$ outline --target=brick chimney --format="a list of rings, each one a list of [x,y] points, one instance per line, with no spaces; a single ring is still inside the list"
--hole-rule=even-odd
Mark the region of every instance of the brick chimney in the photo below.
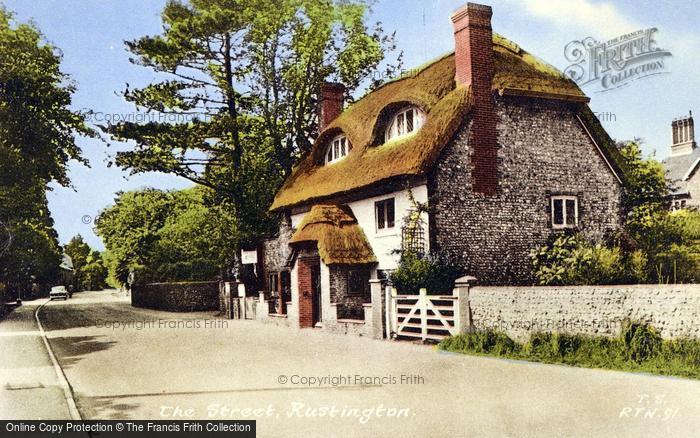
[[[451,17],[454,26],[455,46],[455,80],[458,85],[470,85],[473,99],[471,131],[469,141],[473,149],[472,162],[472,188],[474,192],[489,196],[496,195],[498,183],[496,116],[491,88],[494,71],[493,48],[491,23],[492,11],[490,6],[472,3],[468,3],[453,13]]]
[[[325,82],[320,86],[319,101],[319,131],[324,130],[334,119],[338,117],[343,110],[344,102],[344,97],[346,89],[344,85],[339,83]]]

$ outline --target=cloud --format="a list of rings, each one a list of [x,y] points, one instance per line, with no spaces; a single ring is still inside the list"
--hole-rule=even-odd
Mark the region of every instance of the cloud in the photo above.
[[[573,29],[586,35],[598,39],[607,39],[637,30],[644,27],[636,23],[631,19],[625,16],[612,4],[603,2],[595,2],[588,0],[579,0],[575,1],[565,0],[519,0],[517,4],[523,5],[527,13],[535,17],[542,18],[552,22],[557,26]]]

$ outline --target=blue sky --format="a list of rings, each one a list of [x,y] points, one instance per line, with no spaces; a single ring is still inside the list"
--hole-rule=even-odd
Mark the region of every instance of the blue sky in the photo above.
[[[696,50],[700,44],[700,33],[697,29],[700,13],[692,0],[657,1],[609,0],[483,0],[494,10],[493,29],[561,70],[569,64],[564,56],[564,47],[568,42],[589,36],[603,40],[644,28],[655,27],[659,29],[656,39],[659,46],[674,55],[666,61],[669,73],[637,81],[628,87],[602,93],[588,91],[593,111],[614,114],[614,120],[602,121],[608,132],[616,139],[644,138],[647,152],[664,159],[669,149],[671,120],[695,108],[700,113],[700,80],[697,70]],[[150,70],[130,64],[122,41],[160,32],[160,12],[166,0],[32,0],[0,0],[21,21],[33,20],[49,40],[63,51],[63,69],[77,84],[78,90],[74,97],[74,109],[91,109],[102,114],[134,113],[134,109],[119,96],[127,82],[133,87],[143,86],[156,78]],[[189,182],[173,176],[157,174],[131,176],[105,164],[116,151],[130,146],[118,144],[108,148],[100,140],[78,139],[79,144],[91,164],[90,168],[72,162],[70,174],[74,188],[55,187],[49,194],[49,204],[62,244],[80,232],[93,247],[104,248],[88,220],[112,203],[116,192],[147,186],[162,188],[181,188],[189,186]],[[395,30],[399,48],[404,51],[405,67],[410,68],[452,50],[454,45],[449,15],[465,0],[378,0],[373,8],[372,21],[381,20],[387,33]]]

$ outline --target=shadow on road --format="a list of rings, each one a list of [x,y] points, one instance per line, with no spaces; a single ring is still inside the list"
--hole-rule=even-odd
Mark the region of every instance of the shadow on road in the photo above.
[[[98,339],[106,336],[80,336],[78,337],[62,337],[50,338],[50,343],[55,352],[61,367],[65,368],[69,368],[89,354],[105,350],[117,343],[114,341],[102,341]]]
[[[107,397],[84,397],[76,393],[79,409],[84,419],[108,419],[121,420],[132,419],[129,413],[135,411],[140,405],[138,404],[126,403]]]

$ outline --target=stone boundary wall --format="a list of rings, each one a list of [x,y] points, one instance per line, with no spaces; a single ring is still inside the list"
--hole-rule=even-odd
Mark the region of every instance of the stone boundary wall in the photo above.
[[[187,312],[219,310],[219,281],[209,281],[207,282],[188,282],[166,283],[134,284],[131,291],[131,306],[175,312]]]
[[[473,327],[478,330],[488,328],[505,332],[514,339],[521,341],[528,340],[530,332],[539,331],[561,332],[614,336],[619,335],[623,321],[627,319],[649,323],[659,330],[662,336],[669,339],[689,336],[700,339],[700,284],[686,285],[621,285],[599,286],[546,286],[520,287],[478,286],[470,288],[468,304]]]

